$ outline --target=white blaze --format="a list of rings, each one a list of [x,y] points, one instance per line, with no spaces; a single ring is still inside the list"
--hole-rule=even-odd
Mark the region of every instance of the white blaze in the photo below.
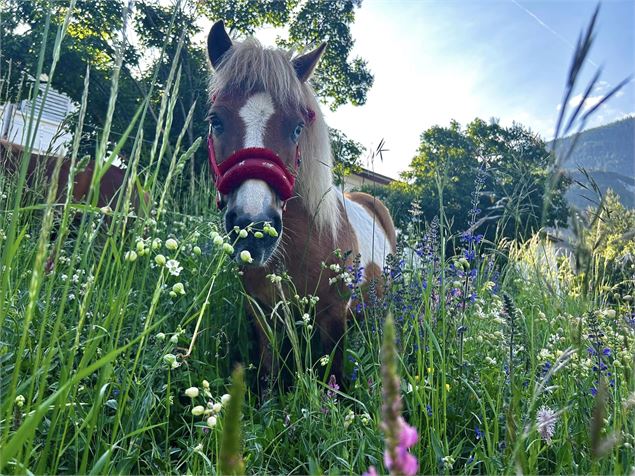
[[[236,207],[247,215],[254,218],[264,213],[274,202],[274,196],[270,187],[263,180],[253,179],[249,179],[242,183],[236,192]]]
[[[257,147],[264,147],[264,135],[268,121],[275,111],[273,102],[270,95],[264,92],[253,94],[239,111],[239,116],[243,119],[245,128],[244,148]]]

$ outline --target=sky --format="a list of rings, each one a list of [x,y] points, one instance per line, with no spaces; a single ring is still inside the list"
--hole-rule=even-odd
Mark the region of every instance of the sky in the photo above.
[[[351,32],[356,41],[352,55],[365,58],[376,80],[363,107],[343,106],[333,113],[327,112],[327,122],[373,151],[383,138],[386,150],[382,161],[366,164],[376,171],[395,178],[407,168],[418,147],[420,133],[434,125],[447,126],[452,118],[464,125],[476,117],[487,120],[497,117],[505,126],[515,121],[527,126],[547,140],[552,138],[574,45],[582,28],[588,23],[597,2],[589,1],[563,1],[492,0],[484,1],[409,1],[365,0],[358,12]],[[635,1],[603,1],[598,20],[597,35],[577,93],[583,92],[586,83],[599,66],[603,67],[601,80],[584,107],[592,107],[605,92],[635,71]],[[587,127],[593,127],[635,114],[635,87],[631,82],[620,94],[599,110]],[[580,101],[581,95],[575,95],[570,102],[576,106]]]
[[[548,140],[552,138],[574,46],[581,31],[588,24],[597,1],[552,0],[546,1],[524,0],[364,0],[351,28],[355,43],[351,56],[365,59],[375,79],[364,106],[345,105],[332,112],[324,108],[328,124],[339,129],[372,152],[384,140],[383,160],[364,158],[364,166],[394,178],[407,168],[418,147],[420,134],[433,125],[447,126],[453,118],[464,125],[477,117],[487,120],[496,118],[505,126],[517,121]],[[597,103],[603,94],[635,71],[635,0],[602,2],[593,47],[569,106],[577,106],[588,79],[602,66],[601,80],[584,106],[585,110]],[[587,128],[602,125],[635,114],[635,84],[631,82],[596,113],[588,123]],[[276,37],[285,31],[271,28],[258,31],[257,36],[264,45],[273,45]]]

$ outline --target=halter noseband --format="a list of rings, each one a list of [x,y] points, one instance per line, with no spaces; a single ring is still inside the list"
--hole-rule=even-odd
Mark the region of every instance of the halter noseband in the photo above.
[[[280,157],[272,149],[256,147],[244,148],[236,151],[219,164],[216,158],[211,124],[207,140],[209,161],[217,192],[217,208],[222,209],[224,205],[221,199],[221,194],[225,195],[230,193],[247,180],[252,179],[263,180],[274,189],[285,205],[287,200],[292,197],[299,166],[301,161],[300,147],[296,145],[296,152],[292,172],[288,169]],[[305,114],[309,125],[315,118],[315,112],[308,108]],[[216,100],[216,95],[212,95],[212,103]]]

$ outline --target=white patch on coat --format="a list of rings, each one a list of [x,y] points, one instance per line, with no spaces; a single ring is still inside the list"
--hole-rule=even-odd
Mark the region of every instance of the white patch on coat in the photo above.
[[[264,137],[268,121],[275,111],[273,102],[269,93],[261,92],[253,95],[248,99],[239,112],[240,117],[243,119],[245,128],[244,148],[257,147],[261,148],[264,147]]]
[[[386,234],[381,226],[379,221],[365,208],[361,205],[347,198],[340,194],[340,200],[343,200],[345,213],[355,233],[361,258],[359,263],[366,269],[371,262],[377,264],[382,271],[387,257],[391,252],[391,246]]]
[[[242,183],[236,191],[236,200],[235,204],[236,208],[251,217],[256,217],[264,214],[266,210],[274,205],[276,196],[269,185],[265,181],[256,179],[248,179]]]

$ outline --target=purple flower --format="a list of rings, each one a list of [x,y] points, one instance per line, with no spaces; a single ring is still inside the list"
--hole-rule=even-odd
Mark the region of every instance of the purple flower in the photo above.
[[[331,375],[329,379],[328,384],[329,390],[327,390],[327,397],[330,399],[336,399],[337,395],[336,390],[337,392],[340,388],[340,387],[337,383],[335,375]]]

